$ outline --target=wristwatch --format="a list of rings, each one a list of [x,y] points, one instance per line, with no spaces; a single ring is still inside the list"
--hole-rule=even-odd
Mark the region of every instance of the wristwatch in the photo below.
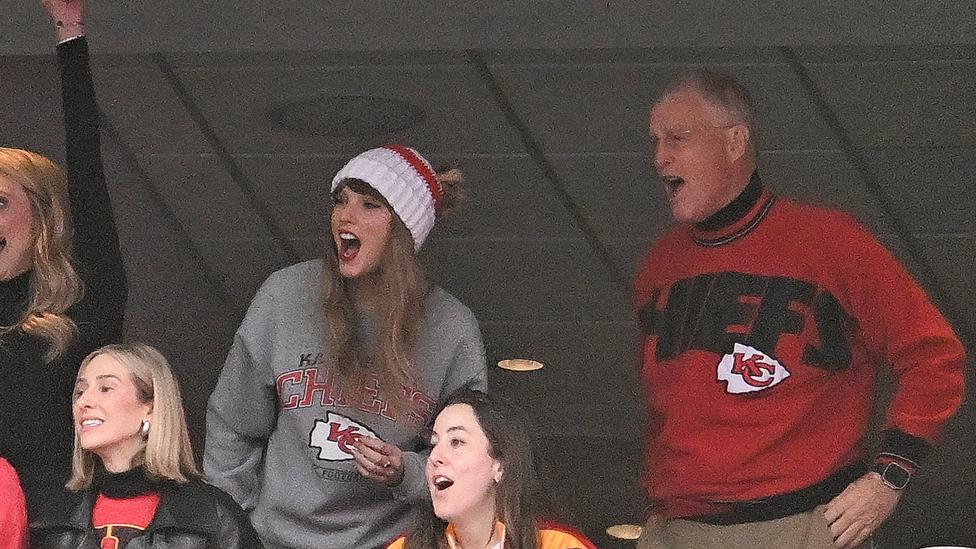
[[[913,474],[910,470],[894,461],[885,463],[875,463],[872,470],[880,474],[882,482],[887,486],[895,490],[903,490],[908,484]]]

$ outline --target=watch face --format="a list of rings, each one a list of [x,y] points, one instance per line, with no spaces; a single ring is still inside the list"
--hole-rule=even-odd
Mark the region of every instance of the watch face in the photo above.
[[[893,488],[899,490],[904,489],[910,481],[911,476],[909,472],[904,468],[895,463],[888,463],[881,474],[884,483]]]

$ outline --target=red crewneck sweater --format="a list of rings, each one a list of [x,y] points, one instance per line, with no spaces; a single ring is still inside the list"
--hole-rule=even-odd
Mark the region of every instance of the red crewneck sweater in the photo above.
[[[964,350],[951,328],[905,269],[865,228],[848,215],[777,198],[764,191],[745,213],[730,225],[711,232],[688,226],[675,228],[653,247],[636,277],[634,300],[642,328],[642,377],[649,403],[645,487],[664,516],[694,516],[713,512],[711,502],[752,500],[794,491],[819,482],[846,465],[864,458],[863,443],[872,412],[875,380],[880,368],[890,368],[897,382],[886,417],[883,452],[917,463],[962,401]]]

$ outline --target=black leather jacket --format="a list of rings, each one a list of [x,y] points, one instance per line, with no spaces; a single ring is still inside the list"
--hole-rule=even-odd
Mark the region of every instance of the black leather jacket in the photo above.
[[[224,492],[199,480],[192,480],[184,485],[168,482],[160,486],[160,501],[153,519],[145,532],[128,543],[124,549],[264,549],[244,513],[236,503]],[[30,523],[32,549],[99,549],[99,541],[92,525],[92,512],[96,494],[93,490],[70,492],[66,491],[48,496],[43,502],[32,505]]]

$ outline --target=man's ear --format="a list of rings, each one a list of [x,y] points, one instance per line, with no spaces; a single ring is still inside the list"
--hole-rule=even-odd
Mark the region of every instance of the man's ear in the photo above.
[[[736,124],[728,129],[728,138],[726,144],[727,154],[732,162],[738,161],[745,155],[749,154],[749,149],[751,141],[751,133],[748,127],[743,124]]]

